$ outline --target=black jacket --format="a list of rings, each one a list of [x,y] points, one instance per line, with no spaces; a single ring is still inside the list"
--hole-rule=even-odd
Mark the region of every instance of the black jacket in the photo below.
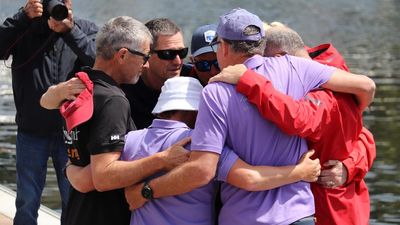
[[[48,28],[47,19],[43,18],[36,18],[32,20],[28,18],[21,8],[12,18],[7,18],[4,23],[0,26],[0,58],[6,60],[12,54],[12,84],[16,109],[16,122],[18,126],[18,130],[24,132],[39,136],[45,136],[61,131],[62,122],[60,114],[57,110],[46,110],[40,106],[40,97],[50,86],[66,80],[67,77],[82,66],[92,66],[95,58],[95,36],[98,30],[97,26],[93,23],[86,20],[74,19],[75,24],[70,32],[62,34],[55,33]]]
[[[158,100],[161,90],[155,90],[147,86],[146,85],[141,78],[140,78],[136,84],[122,84],[121,87],[130,103],[131,111],[131,116],[138,130],[146,128],[151,125],[152,121],[157,117],[152,114],[152,109],[153,110]],[[188,64],[183,64],[181,71],[180,76],[191,76],[195,77],[194,73],[193,75],[192,65]]]

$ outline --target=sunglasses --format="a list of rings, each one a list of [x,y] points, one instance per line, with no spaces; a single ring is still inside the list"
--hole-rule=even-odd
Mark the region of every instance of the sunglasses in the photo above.
[[[218,40],[218,36],[216,35],[213,40],[209,43],[209,47],[210,45],[211,47],[212,48],[214,52],[217,52],[218,48],[218,46],[221,42],[222,41]]]
[[[188,53],[188,49],[186,46],[186,48],[175,50],[171,49],[163,50],[154,50],[154,51],[160,59],[165,60],[171,60],[175,59],[177,55],[178,55],[180,59],[182,59],[186,57]]]
[[[216,69],[220,70],[219,65],[217,60],[213,60],[209,61],[205,60],[203,61],[199,61],[194,63],[195,66],[198,71],[203,72],[207,72],[211,71],[212,64],[213,65],[214,65]]]
[[[130,53],[134,55],[141,56],[143,59],[143,65],[145,65],[149,59],[151,55],[149,54],[147,54],[147,55],[141,52],[134,50],[132,50],[128,48],[126,48]]]

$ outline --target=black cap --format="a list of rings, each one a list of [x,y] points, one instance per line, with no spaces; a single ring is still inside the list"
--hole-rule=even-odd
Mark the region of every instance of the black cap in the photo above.
[[[208,25],[204,25],[197,28],[193,33],[191,44],[191,53],[193,57],[197,56],[204,53],[210,52],[214,52],[214,51],[210,45],[209,45],[214,38],[216,33],[216,28],[218,27],[214,24],[210,24]]]

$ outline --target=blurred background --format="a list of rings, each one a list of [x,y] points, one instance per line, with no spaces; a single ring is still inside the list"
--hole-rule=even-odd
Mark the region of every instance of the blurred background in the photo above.
[[[217,23],[219,16],[233,8],[242,7],[254,13],[267,22],[278,21],[285,23],[298,32],[303,38],[307,45],[314,46],[321,43],[332,42],[343,55],[352,72],[370,76],[377,83],[377,90],[374,102],[364,114],[364,122],[374,135],[377,147],[377,157],[371,171],[367,174],[366,179],[371,196],[371,224],[400,224],[400,78],[400,4],[399,0],[284,0],[226,0],[222,1],[212,0],[195,1],[191,0],[148,0],[144,1],[132,0],[73,0],[73,6],[74,16],[91,20],[100,26],[113,16],[128,15],[144,22],[156,17],[168,17],[175,21],[184,31],[185,43],[189,46],[192,31],[198,26],[209,23]],[[11,87],[11,79],[10,70],[4,65],[11,65],[11,60],[0,62],[0,183],[15,190],[15,144],[16,128],[13,122],[15,111]],[[47,178],[47,184],[43,194],[42,203],[51,208],[59,210],[60,202],[56,183],[55,174],[49,161],[49,172]],[[1,23],[8,17],[13,15],[20,7],[25,5],[26,0],[0,0],[0,17]]]

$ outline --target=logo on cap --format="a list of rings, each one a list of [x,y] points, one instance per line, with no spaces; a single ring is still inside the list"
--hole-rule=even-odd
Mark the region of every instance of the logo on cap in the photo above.
[[[210,42],[214,39],[216,32],[217,31],[211,30],[207,30],[209,31],[205,31],[204,34],[205,42],[210,43],[212,43]]]

